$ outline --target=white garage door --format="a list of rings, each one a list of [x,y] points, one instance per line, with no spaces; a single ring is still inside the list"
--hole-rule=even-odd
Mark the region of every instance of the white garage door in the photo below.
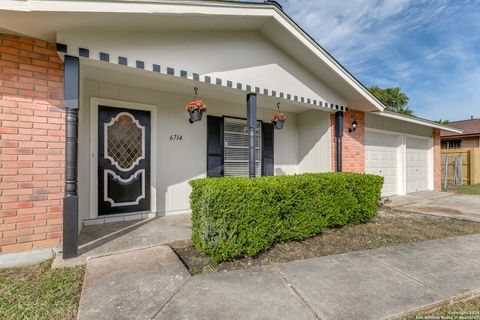
[[[429,173],[428,175],[429,162],[428,158],[431,140],[410,137],[406,137],[406,193],[429,190]]]
[[[382,195],[386,196],[398,194],[397,187],[397,158],[398,136],[389,134],[367,131],[365,138],[365,172],[367,173],[379,175],[384,177],[384,186],[382,190]]]

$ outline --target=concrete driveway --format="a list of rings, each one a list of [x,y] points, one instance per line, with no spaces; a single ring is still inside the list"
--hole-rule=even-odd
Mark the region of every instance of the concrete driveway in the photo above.
[[[401,196],[390,197],[391,203],[387,205],[387,206],[397,210],[415,213],[441,216],[458,219],[480,222],[480,196],[459,194],[444,192],[419,192]]]

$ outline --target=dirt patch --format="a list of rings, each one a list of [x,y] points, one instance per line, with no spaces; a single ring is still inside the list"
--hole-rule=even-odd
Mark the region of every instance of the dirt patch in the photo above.
[[[421,215],[389,210],[384,210],[371,222],[359,225],[349,225],[341,228],[328,231],[320,235],[301,241],[278,244],[254,257],[241,257],[233,261],[217,263],[212,260],[206,255],[197,251],[193,245],[181,245],[171,244],[172,248],[187,267],[192,274],[206,273],[233,270],[276,263],[281,263],[290,261],[376,248],[386,246],[417,242],[434,239],[480,233],[480,223],[451,219],[443,217]]]
[[[473,293],[468,293],[460,296],[445,300],[433,305],[422,308],[420,310],[408,312],[406,315],[394,318],[395,320],[400,319],[404,320],[451,319],[468,319],[473,320],[480,319],[480,292],[475,292]]]
[[[435,213],[451,215],[463,215],[463,212],[459,210],[450,208],[442,207],[430,207],[432,206],[424,207],[418,207],[416,206],[413,210],[422,213],[422,212],[429,213]]]

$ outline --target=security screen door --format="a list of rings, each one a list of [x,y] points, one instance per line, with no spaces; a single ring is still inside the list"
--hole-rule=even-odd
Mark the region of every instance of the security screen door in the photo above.
[[[150,115],[148,111],[133,110],[106,106],[99,106],[98,127],[98,210],[99,215],[105,215],[134,212],[144,212],[150,210],[150,137],[151,130]]]

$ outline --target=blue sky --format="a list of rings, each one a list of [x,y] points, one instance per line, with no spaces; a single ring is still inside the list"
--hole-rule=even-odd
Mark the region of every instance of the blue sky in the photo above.
[[[354,75],[367,86],[376,85],[383,87],[399,86],[410,98],[409,106],[417,116],[432,119],[461,120],[471,116],[480,117],[480,1],[412,0],[279,0],[285,11]]]

